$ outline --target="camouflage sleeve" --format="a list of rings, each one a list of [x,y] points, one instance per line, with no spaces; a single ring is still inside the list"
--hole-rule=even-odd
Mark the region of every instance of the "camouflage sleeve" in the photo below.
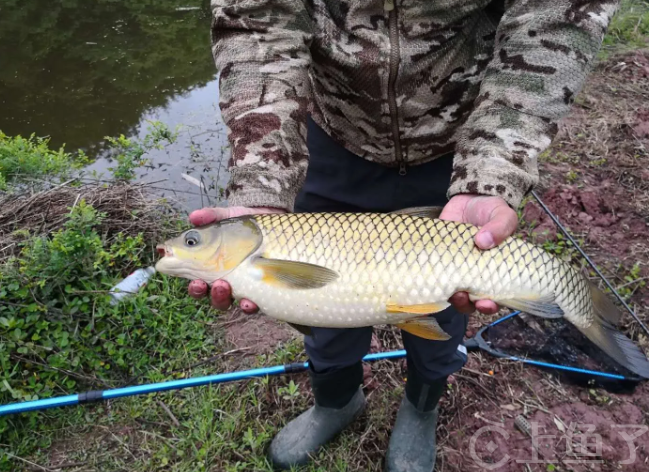
[[[472,193],[500,196],[515,208],[538,181],[537,156],[549,147],[557,132],[557,121],[567,114],[575,96],[580,90],[600,48],[607,27],[618,6],[618,0],[509,0],[505,13],[497,29],[494,56],[488,67],[475,108],[460,132],[449,196],[461,193]]]
[[[306,141],[307,107],[310,91],[307,72],[310,61],[311,21],[302,0],[212,0],[212,50],[216,65],[220,73],[220,107],[231,147],[230,180],[225,192],[230,205],[275,207],[292,211],[295,198],[305,176],[308,157]]]

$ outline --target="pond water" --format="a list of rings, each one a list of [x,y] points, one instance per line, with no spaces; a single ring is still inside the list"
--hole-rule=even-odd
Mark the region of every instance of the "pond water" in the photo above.
[[[137,171],[141,182],[156,182],[160,193],[175,200],[189,211],[209,202],[198,187],[182,178],[183,173],[203,180],[214,204],[218,199],[218,188],[224,186],[228,177],[226,167],[228,152],[225,130],[219,114],[217,72],[210,53],[210,17],[208,0],[167,0],[160,2],[145,0],[3,0],[0,4],[0,129],[7,134],[49,136],[53,147],[64,145],[67,151],[82,149],[95,160],[88,170],[95,170],[109,179],[111,162],[105,136],[143,137],[151,120],[158,120],[172,128],[181,125],[178,141],[162,150],[149,153],[150,165]]]

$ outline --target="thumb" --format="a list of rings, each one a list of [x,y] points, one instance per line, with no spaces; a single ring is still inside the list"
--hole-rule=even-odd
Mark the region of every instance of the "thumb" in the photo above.
[[[194,211],[189,216],[190,223],[196,226],[202,226],[226,219],[249,214],[264,213],[265,211],[260,208],[236,207],[211,207]]]
[[[514,233],[518,224],[518,218],[516,212],[506,204],[495,206],[490,214],[489,221],[480,229],[475,238],[476,245],[481,249],[485,250],[493,248],[500,244],[508,237]]]
[[[190,223],[195,226],[203,226],[218,221],[232,217],[231,212],[233,208],[226,207],[222,208],[218,207],[212,208],[205,208],[192,212],[189,216]]]
[[[217,207],[205,208],[192,212],[189,216],[190,223],[195,226],[202,226],[230,218],[246,215],[250,215],[266,213],[275,213],[284,212],[284,210],[274,208],[262,207],[258,207],[252,208],[240,206],[236,206],[232,207]]]

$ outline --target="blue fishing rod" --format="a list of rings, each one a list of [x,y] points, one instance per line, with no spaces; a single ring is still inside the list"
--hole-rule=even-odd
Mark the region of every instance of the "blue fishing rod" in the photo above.
[[[68,406],[81,405],[120,398],[188,388],[284,374],[293,374],[307,371],[309,367],[308,362],[303,362],[217,374],[206,376],[148,384],[98,391],[93,391],[39,400],[15,403],[0,406],[0,416],[29,412]],[[466,340],[465,345],[468,351],[482,350],[495,357],[518,362],[544,369],[555,370],[610,382],[628,382],[635,383],[644,379],[612,373],[603,372],[537,361],[515,356],[508,355],[494,348],[482,336],[485,330],[520,314],[518,311],[499,319],[481,329],[474,337]],[[393,360],[403,358],[407,355],[405,349],[385,352],[369,354],[362,359],[367,362],[389,359]]]
[[[120,398],[195,387],[277,375],[299,373],[308,370],[308,362],[303,362],[246,370],[217,374],[206,376],[119,388],[68,395],[39,400],[15,403],[0,406],[0,416],[67,406],[79,405]],[[405,350],[367,354],[362,361],[374,361],[386,359],[398,359],[406,356]]]

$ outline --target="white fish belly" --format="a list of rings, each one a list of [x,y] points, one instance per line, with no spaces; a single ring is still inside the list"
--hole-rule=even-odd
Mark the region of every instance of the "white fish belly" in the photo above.
[[[245,262],[226,277],[232,288],[235,298],[247,298],[255,302],[264,314],[282,321],[305,325],[338,328],[370,326],[380,324],[392,324],[421,316],[417,314],[395,313],[386,312],[388,303],[411,305],[444,301],[450,297],[442,289],[434,290],[424,287],[423,278],[419,288],[415,288],[416,282],[411,276],[400,274],[385,274],[376,280],[366,273],[367,281],[360,273],[342,274],[338,280],[321,288],[313,289],[295,289],[269,284],[261,280],[261,274],[256,273],[257,269]],[[400,284],[391,282],[400,280]]]

